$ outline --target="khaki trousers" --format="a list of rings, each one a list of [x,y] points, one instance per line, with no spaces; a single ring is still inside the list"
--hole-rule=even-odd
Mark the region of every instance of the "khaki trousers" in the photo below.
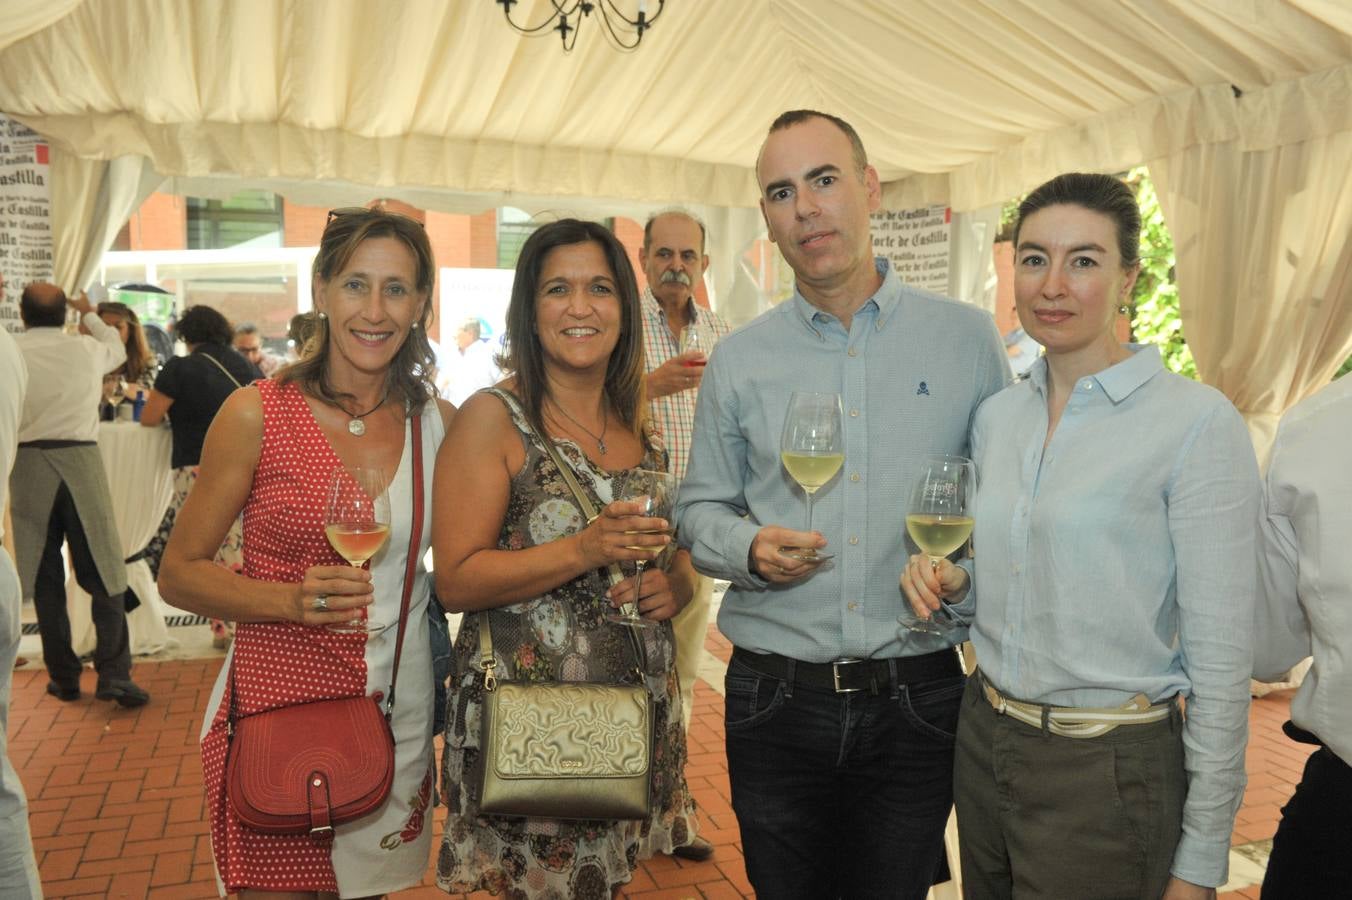
[[[673,618],[672,622],[676,647],[676,668],[679,679],[682,706],[683,726],[688,730],[692,713],[694,685],[703,656],[713,590],[713,580],[706,576],[696,573],[695,589],[691,602]]]
[[[1180,713],[1158,723],[1121,726],[1097,738],[1065,738],[997,713],[982,695],[979,678],[968,679],[957,732],[954,783],[964,893],[971,898],[1045,898],[1049,900],[1157,900],[1164,889],[1180,834],[1187,783],[1184,769]]]

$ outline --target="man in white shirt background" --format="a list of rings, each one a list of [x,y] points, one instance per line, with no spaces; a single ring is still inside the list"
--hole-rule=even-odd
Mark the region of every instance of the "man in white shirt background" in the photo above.
[[[445,398],[458,407],[476,391],[491,386],[502,378],[495,360],[495,349],[491,341],[486,339],[484,322],[476,317],[471,317],[462,323],[454,338],[460,355],[457,361],[453,359],[448,388],[444,393]]]
[[[1279,425],[1267,473],[1259,555],[1261,586],[1255,635],[1255,676],[1270,681],[1309,655],[1314,662],[1291,704],[1291,719],[1283,729],[1295,740],[1320,746],[1308,759],[1301,782],[1282,813],[1262,889],[1263,900],[1346,896],[1352,881],[1352,856],[1348,853],[1352,824],[1352,553],[1352,472],[1348,449],[1352,442],[1352,377],[1328,386],[1288,411]]]
[[[26,331],[15,338],[28,372],[28,386],[18,435],[19,445],[10,481],[16,560],[24,597],[33,596],[44,658],[50,679],[46,692],[66,703],[80,699],[82,664],[72,648],[61,547],[67,541],[78,584],[92,596],[91,616],[96,635],[93,663],[98,674],[95,696],[128,707],[144,705],[150,696],[130,679],[131,662],[124,599],[126,571],[106,474],[98,447],[98,407],[104,374],[117,368],[125,360],[125,350],[116,330],[103,322],[83,295],[73,302],[89,335],[70,335],[63,332],[67,303],[66,293],[54,285],[38,283],[24,289],[19,309]]]
[[[8,756],[7,748],[8,732],[7,717],[11,692],[13,667],[17,656],[21,632],[20,615],[22,595],[16,570],[4,546],[0,542],[0,897],[25,900],[42,896],[29,830],[26,796]],[[4,328],[0,326],[0,540],[4,537],[3,511],[6,504],[8,474],[14,461],[27,378],[27,371],[15,341]],[[3,286],[0,282],[0,299],[3,295]]]

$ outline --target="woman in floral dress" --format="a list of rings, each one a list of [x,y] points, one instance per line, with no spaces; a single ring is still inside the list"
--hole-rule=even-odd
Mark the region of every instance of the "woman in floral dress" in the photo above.
[[[449,810],[438,865],[438,883],[451,893],[484,890],[513,897],[607,900],[629,879],[640,858],[688,843],[695,831],[694,807],[682,774],[685,754],[670,618],[690,600],[694,576],[685,550],[675,553],[666,572],[655,566],[643,574],[639,612],[659,625],[635,631],[644,646],[656,724],[650,815],[645,821],[580,821],[480,815],[473,770],[479,751],[483,675],[479,667],[478,630],[491,627],[498,677],[537,681],[618,681],[636,665],[628,629],[606,619],[616,606],[636,599],[633,576],[611,588],[606,574],[609,564],[656,560],[671,542],[665,533],[634,534],[663,528],[662,520],[642,518],[638,502],[612,500],[613,484],[636,467],[666,469],[666,453],[654,446],[641,414],[642,341],[638,290],[623,246],[600,224],[566,219],[538,229],[522,249],[508,314],[506,364],[510,376],[499,388],[473,395],[459,412],[438,457],[434,490],[437,593],[448,609],[467,612],[456,643],[442,771]],[[590,524],[541,441],[551,439],[600,513]]]

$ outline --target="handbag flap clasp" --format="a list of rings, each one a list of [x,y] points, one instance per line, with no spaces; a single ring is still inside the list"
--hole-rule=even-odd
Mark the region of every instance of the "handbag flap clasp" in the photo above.
[[[310,774],[307,780],[307,795],[311,826],[309,833],[313,836],[331,837],[333,833],[328,778],[325,772],[317,770]]]

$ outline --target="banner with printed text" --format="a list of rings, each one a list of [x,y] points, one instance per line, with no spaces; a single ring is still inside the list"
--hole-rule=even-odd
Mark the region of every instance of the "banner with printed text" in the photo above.
[[[911,286],[946,295],[949,288],[949,267],[951,210],[944,206],[934,206],[917,209],[894,211],[884,210],[873,214],[872,221],[874,255],[886,257],[901,280]]]
[[[23,287],[35,281],[50,281],[53,274],[53,242],[51,229],[49,148],[45,139],[22,124],[0,113],[0,324],[12,332],[22,331],[17,306]]]

